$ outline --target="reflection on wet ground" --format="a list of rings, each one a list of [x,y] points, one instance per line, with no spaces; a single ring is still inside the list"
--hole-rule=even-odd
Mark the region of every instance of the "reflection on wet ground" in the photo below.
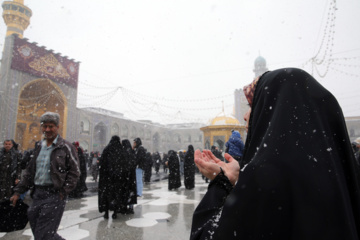
[[[186,190],[184,185],[175,191],[168,191],[168,183],[167,179],[154,182],[148,185],[144,185],[143,197],[138,198],[138,203],[134,208],[134,214],[128,215],[124,215],[118,214],[117,219],[113,219],[105,220],[102,214],[98,212],[97,204],[98,199],[96,193],[90,191],[95,188],[89,187],[89,192],[86,193],[86,197],[79,199],[70,199],[67,204],[58,232],[61,236],[68,240],[121,239],[166,240],[176,240],[189,239],[193,211],[205,193],[208,185],[202,179],[200,175],[196,175],[195,189],[191,190]],[[0,233],[0,239],[18,240],[33,239],[29,224],[26,229],[10,233]],[[89,178],[88,185],[95,185]]]

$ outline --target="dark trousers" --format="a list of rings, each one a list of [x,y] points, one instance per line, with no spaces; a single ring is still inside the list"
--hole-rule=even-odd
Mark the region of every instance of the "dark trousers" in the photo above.
[[[65,199],[61,200],[59,192],[51,191],[52,190],[35,189],[33,196],[33,202],[31,206],[28,210],[28,217],[33,234],[36,240],[64,240],[61,236],[57,234],[57,230],[60,224],[61,219],[65,208],[66,201]]]

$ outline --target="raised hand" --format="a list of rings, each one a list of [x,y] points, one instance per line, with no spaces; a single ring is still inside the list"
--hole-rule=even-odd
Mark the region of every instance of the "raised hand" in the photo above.
[[[203,152],[196,149],[194,159],[195,163],[203,175],[211,180],[213,180],[220,172],[220,166],[231,183],[234,185],[238,179],[240,167],[237,161],[230,156],[229,154],[225,153],[225,159],[229,162],[226,163],[215,157],[210,150],[203,150]]]

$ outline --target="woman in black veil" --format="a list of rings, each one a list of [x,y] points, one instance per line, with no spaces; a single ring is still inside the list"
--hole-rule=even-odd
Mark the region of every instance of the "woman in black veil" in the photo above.
[[[201,153],[198,149],[195,154],[195,162],[203,174],[212,180],[206,194],[194,213],[190,239],[334,239],[359,239],[360,229],[360,202],[359,167],[354,158],[342,111],[335,97],[315,80],[312,76],[300,69],[287,68],[268,72],[243,89],[252,111],[248,120],[248,132],[241,172],[232,157],[226,153],[227,164],[217,159],[208,150]]]
[[[189,144],[188,149],[185,155],[184,166],[184,184],[186,189],[193,189],[195,186],[195,172],[194,153],[194,148],[191,144],[190,146]]]
[[[118,195],[116,191],[117,189],[116,185],[119,184],[114,182],[115,175],[119,174],[119,167],[117,167],[120,163],[122,156],[122,147],[119,136],[113,135],[109,143],[105,148],[103,152],[99,161],[99,174],[98,197],[98,208],[100,213],[105,212],[104,216],[105,220],[109,218],[109,210],[114,211],[112,218],[117,218],[117,210],[118,212],[117,199]]]
[[[128,139],[124,139],[122,142],[124,154],[125,160],[126,158],[127,176],[127,181],[125,182],[126,188],[127,204],[127,208],[125,212],[125,214],[134,214],[134,210],[133,205],[138,203],[137,202],[137,195],[136,174],[136,166],[137,164],[135,154],[133,150],[130,142]]]

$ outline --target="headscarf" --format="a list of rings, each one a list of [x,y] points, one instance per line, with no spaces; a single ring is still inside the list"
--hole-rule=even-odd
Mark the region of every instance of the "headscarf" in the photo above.
[[[126,139],[122,140],[122,142],[123,148],[127,150],[128,149],[132,149],[132,147],[130,141],[127,139]]]
[[[259,77],[258,77],[254,79],[253,82],[248,85],[247,85],[243,87],[243,91],[248,102],[250,107],[252,106],[252,102],[253,100],[254,94],[258,80],[261,78]]]
[[[253,97],[248,98],[252,109],[250,116],[248,132],[243,159],[247,165],[240,172],[238,181],[233,190],[227,198],[213,239],[358,239],[360,232],[360,185],[359,176],[360,170],[354,158],[342,111],[335,97],[311,76],[303,70],[291,68],[287,68],[265,73],[254,86]]]
[[[136,148],[139,148],[142,144],[142,142],[140,138],[135,138],[134,141],[136,144]]]
[[[109,143],[105,148],[103,152],[103,158],[106,157],[107,154],[113,155],[115,153],[119,153],[121,151],[122,147],[120,139],[120,137],[116,135],[113,135]]]

